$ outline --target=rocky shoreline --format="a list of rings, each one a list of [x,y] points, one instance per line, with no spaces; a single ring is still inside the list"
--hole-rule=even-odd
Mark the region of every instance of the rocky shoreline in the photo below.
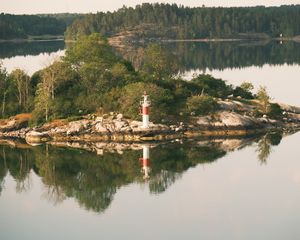
[[[251,116],[253,106],[236,101],[219,100],[219,104],[222,109],[213,115],[203,116],[191,116],[188,122],[181,122],[171,125],[150,123],[149,128],[142,128],[142,121],[136,121],[126,118],[121,114],[115,113],[105,114],[98,116],[92,114],[84,116],[80,120],[68,122],[69,121],[61,121],[58,123],[48,123],[38,127],[28,127],[29,119],[25,118],[21,119],[17,117],[0,122],[0,138],[14,138],[25,139],[28,143],[35,144],[51,141],[54,142],[98,142],[102,141],[129,142],[156,141],[183,138],[190,138],[204,136],[243,136],[267,131],[275,129],[282,130],[287,129],[300,130],[300,109],[286,105],[280,105],[284,110],[284,117],[278,120],[270,119],[265,116],[258,118]]]

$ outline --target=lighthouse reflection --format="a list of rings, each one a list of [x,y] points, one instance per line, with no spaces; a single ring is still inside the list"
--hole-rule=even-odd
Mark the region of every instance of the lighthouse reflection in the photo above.
[[[150,146],[148,144],[144,144],[142,147],[143,151],[143,157],[139,159],[141,166],[141,171],[143,174],[143,178],[144,180],[148,180],[150,177],[151,168],[150,167]]]

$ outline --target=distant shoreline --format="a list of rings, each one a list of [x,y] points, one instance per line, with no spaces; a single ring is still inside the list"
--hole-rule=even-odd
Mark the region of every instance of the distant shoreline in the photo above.
[[[270,38],[218,38],[210,38],[188,39],[155,39],[161,42],[230,42],[249,41],[260,41],[264,40],[269,41],[291,41],[300,42],[300,36],[294,36],[296,37]],[[61,36],[32,36],[28,38],[5,39],[0,39],[0,43],[4,43],[9,42],[13,43],[34,42],[39,42],[58,41],[71,42],[75,42],[75,40],[69,39],[64,39],[64,37],[60,35]],[[112,39],[115,37],[112,37],[107,39],[111,39],[113,43],[120,42],[124,43],[124,41],[120,40]]]
[[[57,41],[65,41],[64,36],[62,35],[43,35],[39,36],[29,36],[28,38],[24,38],[6,39],[0,39],[0,43],[4,43],[8,42],[15,43],[32,42],[40,42]]]

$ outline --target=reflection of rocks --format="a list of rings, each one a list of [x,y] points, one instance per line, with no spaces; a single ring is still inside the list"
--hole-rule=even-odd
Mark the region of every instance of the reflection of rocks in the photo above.
[[[50,140],[51,139],[49,135],[45,132],[29,131],[31,132],[26,133],[26,134],[25,138],[26,142],[31,143],[35,143],[46,142]]]
[[[103,155],[106,152],[122,154],[124,150],[141,150],[144,144],[140,143],[132,143],[104,142],[50,142],[51,145],[59,147],[67,147],[86,150],[89,151],[96,152],[98,156],[99,155]],[[149,147],[154,147],[158,144],[149,144]]]

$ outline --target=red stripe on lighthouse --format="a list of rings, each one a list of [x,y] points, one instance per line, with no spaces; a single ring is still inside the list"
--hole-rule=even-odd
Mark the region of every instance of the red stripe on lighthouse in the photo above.
[[[145,166],[149,167],[150,165],[150,160],[148,159],[143,159],[143,166]]]
[[[143,115],[149,115],[149,107],[143,107]]]

